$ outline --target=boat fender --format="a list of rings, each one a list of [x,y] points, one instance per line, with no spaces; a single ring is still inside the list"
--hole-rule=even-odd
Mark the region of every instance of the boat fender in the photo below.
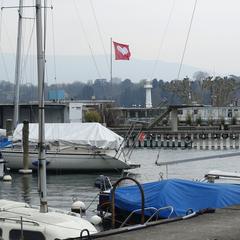
[[[12,177],[9,175],[4,175],[3,177],[3,181],[9,182],[12,181]]]
[[[81,201],[77,201],[73,202],[73,203],[71,207],[71,211],[77,213],[81,213],[86,211],[86,207],[84,203]]]
[[[98,224],[102,223],[102,218],[100,216],[96,215],[95,215],[90,218],[90,222],[94,225],[100,225]]]
[[[202,133],[200,135],[199,133],[199,138],[202,139],[206,139],[207,135],[206,137],[206,134]]]
[[[227,133],[223,133],[222,136],[223,139],[227,139],[228,138],[228,134]]]

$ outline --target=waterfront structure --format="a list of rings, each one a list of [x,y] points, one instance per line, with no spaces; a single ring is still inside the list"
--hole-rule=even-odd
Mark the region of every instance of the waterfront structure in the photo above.
[[[190,119],[192,123],[198,123],[202,125],[225,123],[226,124],[236,124],[240,123],[240,106],[217,107],[193,105],[179,105],[179,107],[175,107],[170,114],[163,119],[162,123],[166,123],[171,122],[173,132],[177,130],[177,124],[182,123],[187,123]],[[47,123],[52,123],[85,122],[85,113],[92,110],[97,111],[103,115],[106,107],[114,104],[114,100],[65,100],[63,101],[45,101],[45,114]],[[167,110],[167,106],[163,107],[157,107],[147,108],[134,106],[136,107],[110,107],[108,112],[112,115],[114,121],[111,125],[117,126],[118,125],[127,125],[135,121],[149,123],[154,119],[162,114]],[[21,103],[19,106],[19,121],[20,123],[27,119],[31,123],[36,123],[38,120],[38,106],[37,102],[31,102],[29,103]],[[14,109],[13,104],[0,104],[0,128],[6,128],[6,119],[12,119]]]
[[[79,122],[83,122],[85,121],[84,117],[86,111],[95,110],[99,112],[102,112],[105,106],[111,104],[115,103],[111,100],[65,100],[63,101],[45,101],[45,117],[47,123],[58,123]],[[35,100],[34,102],[22,103],[19,104],[19,123],[21,123],[25,120],[29,121],[30,123],[34,123],[38,122],[38,104]],[[13,118],[13,114],[14,108],[13,104],[0,104],[0,128],[6,128],[6,121]]]
[[[199,122],[199,124],[211,125],[217,123],[232,124],[236,124],[240,122],[240,107],[238,106],[217,107],[208,106],[196,107],[192,106],[187,108],[182,108],[178,110],[178,120],[181,122],[185,122],[189,120],[193,122]]]
[[[162,120],[162,124],[172,123],[173,131],[177,131],[177,124],[181,123],[186,124],[187,122],[191,123],[207,125],[218,124],[222,123],[227,124],[236,124],[240,123],[240,106],[216,107],[209,106],[191,105],[177,105],[175,106],[169,106],[171,109],[170,114],[165,116]],[[159,108],[155,107],[151,108],[133,107],[130,108],[118,107],[111,108],[111,111],[115,117],[116,125],[125,125],[135,121],[136,122],[141,122],[150,123],[154,119],[162,114],[169,108],[167,106]]]

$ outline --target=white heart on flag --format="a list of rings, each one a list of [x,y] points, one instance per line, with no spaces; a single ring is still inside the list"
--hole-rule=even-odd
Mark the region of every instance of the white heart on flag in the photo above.
[[[117,50],[123,55],[127,55],[128,53],[128,49],[125,47],[117,46]]]

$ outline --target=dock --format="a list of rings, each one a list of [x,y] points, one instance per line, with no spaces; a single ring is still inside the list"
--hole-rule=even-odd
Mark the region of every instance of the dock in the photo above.
[[[170,222],[163,220],[161,224],[160,222],[153,224],[141,229],[133,229],[130,231],[124,232],[117,229],[108,231],[109,235],[105,233],[103,237],[98,236],[97,239],[102,240],[240,240],[240,205],[232,207],[223,209],[218,209],[213,213],[205,213],[192,218]]]
[[[145,132],[145,136],[144,140],[137,139],[137,133],[133,133],[132,136],[127,139],[125,147],[128,148],[134,147],[135,148],[153,148],[172,149],[176,149],[178,148],[183,149],[187,149],[191,148],[199,150],[217,150],[240,149],[240,132],[226,131],[191,131],[187,132],[183,131],[173,132],[172,133],[157,131],[159,132]]]

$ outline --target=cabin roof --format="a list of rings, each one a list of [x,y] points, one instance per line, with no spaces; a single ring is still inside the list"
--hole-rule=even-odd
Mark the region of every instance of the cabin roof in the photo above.
[[[13,223],[14,219],[19,226],[21,216],[25,226],[29,226],[44,227],[46,233],[50,234],[57,235],[62,238],[77,237],[83,229],[89,229],[89,233],[96,233],[95,227],[89,222],[82,218],[78,215],[73,216],[71,213],[65,214],[62,212],[50,211],[46,213],[40,213],[39,209],[30,207],[31,206],[25,203],[6,200],[0,200],[0,218],[2,219],[6,218]]]

